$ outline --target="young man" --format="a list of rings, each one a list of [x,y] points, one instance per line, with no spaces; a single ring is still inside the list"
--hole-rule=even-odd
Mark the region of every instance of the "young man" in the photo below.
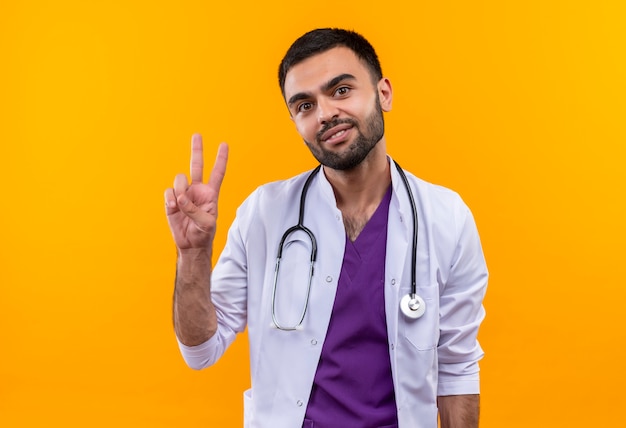
[[[219,189],[226,170],[227,146],[221,146],[208,184],[202,181],[202,142],[198,135],[192,139],[191,184],[183,174],[176,177],[173,188],[165,191],[166,212],[178,251],[174,306],[175,330],[184,358],[191,367],[199,369],[214,364],[234,338],[248,326],[252,387],[245,395],[245,427],[293,428],[366,427],[436,428],[438,410],[443,428],[478,427],[479,380],[478,361],[484,356],[475,336],[485,313],[482,304],[488,275],[473,216],[457,194],[404,173],[386,153],[383,113],[392,109],[392,86],[384,77],[374,49],[360,34],[338,29],[318,29],[301,36],[289,49],[279,68],[279,83],[293,123],[322,167],[287,180],[262,186],[243,202],[229,231],[228,241],[213,271],[211,265]]]

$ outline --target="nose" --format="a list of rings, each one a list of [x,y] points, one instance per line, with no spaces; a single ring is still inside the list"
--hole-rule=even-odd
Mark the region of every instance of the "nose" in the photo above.
[[[331,121],[339,116],[339,111],[337,107],[333,101],[328,99],[322,99],[318,101],[317,109],[318,119],[318,123],[323,125]]]

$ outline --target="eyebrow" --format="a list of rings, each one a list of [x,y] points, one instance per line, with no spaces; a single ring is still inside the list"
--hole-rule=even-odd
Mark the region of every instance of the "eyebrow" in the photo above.
[[[341,82],[345,80],[356,80],[355,76],[348,73],[344,73],[337,76],[331,79],[323,85],[321,87],[322,92],[326,92]],[[307,99],[311,97],[311,93],[305,92],[301,92],[294,95],[288,100],[287,104],[290,106],[298,101],[303,99]]]

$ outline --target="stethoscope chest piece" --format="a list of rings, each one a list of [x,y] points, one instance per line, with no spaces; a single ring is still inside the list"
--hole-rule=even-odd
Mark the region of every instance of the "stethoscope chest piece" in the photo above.
[[[416,294],[407,294],[401,299],[400,306],[401,310],[406,317],[413,319],[417,319],[421,317],[425,312],[426,306],[424,301],[421,297]]]

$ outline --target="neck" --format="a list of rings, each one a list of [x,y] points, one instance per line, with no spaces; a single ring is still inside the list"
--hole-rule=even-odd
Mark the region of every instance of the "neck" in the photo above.
[[[355,239],[373,214],[384,196],[391,182],[390,168],[385,149],[385,145],[379,143],[362,163],[352,170],[346,171],[341,171],[324,168],[324,172],[333,188],[338,208],[342,211],[347,234],[351,240]]]

